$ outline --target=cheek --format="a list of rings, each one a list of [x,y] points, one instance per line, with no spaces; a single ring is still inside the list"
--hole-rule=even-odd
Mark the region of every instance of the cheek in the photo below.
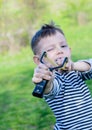
[[[56,57],[54,56],[56,55],[53,51],[52,53],[48,53],[48,58],[52,61],[54,61]]]
[[[65,51],[67,57],[71,57],[71,50],[69,49],[67,51],[66,49],[66,53]]]
[[[51,59],[53,59],[55,57],[53,52],[49,54],[48,53],[48,57]]]

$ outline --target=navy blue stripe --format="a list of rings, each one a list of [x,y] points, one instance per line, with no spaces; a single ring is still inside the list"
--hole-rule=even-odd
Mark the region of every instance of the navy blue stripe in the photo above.
[[[52,98],[54,99],[47,98],[46,100],[48,104],[51,108],[54,113],[55,116],[57,121],[57,126],[55,126],[55,130],[64,130],[62,129],[66,130],[71,129],[69,130],[74,130],[78,128],[81,130],[86,130],[87,127],[87,130],[92,130],[89,128],[92,128],[92,96],[91,98],[89,90],[87,86],[81,78],[81,77],[85,79],[91,79],[92,77],[92,72],[87,74],[77,73],[73,71],[69,73],[65,73],[61,75],[57,73],[55,78],[59,87],[57,88],[59,89],[54,89],[57,91],[58,95],[54,95],[56,96]],[[56,87],[58,86],[53,86]],[[59,128],[61,129],[58,129]]]

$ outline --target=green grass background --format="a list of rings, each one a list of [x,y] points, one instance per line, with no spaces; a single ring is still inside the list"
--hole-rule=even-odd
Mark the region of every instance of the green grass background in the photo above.
[[[0,56],[0,130],[48,130],[53,129],[53,126],[55,122],[55,118],[54,118],[53,114],[43,99],[39,99],[32,96],[32,92],[34,88],[34,84],[31,81],[35,65],[32,58],[33,55],[31,51],[30,47],[24,49],[16,55],[8,55]],[[72,57],[73,61],[76,61],[82,59],[92,58],[92,32],[92,28],[91,24],[86,26],[79,26],[63,27],[63,29],[66,35],[67,41],[72,50]],[[91,93],[92,95],[92,80],[88,81],[87,82]]]

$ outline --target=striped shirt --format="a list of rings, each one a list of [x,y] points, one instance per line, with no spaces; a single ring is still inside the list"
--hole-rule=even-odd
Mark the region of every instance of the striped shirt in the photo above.
[[[54,127],[54,130],[92,130],[92,98],[89,90],[86,84],[85,85],[85,80],[87,80],[92,79],[92,59],[89,60],[85,62],[87,62],[91,64],[91,68],[90,71],[84,72],[80,72],[72,71],[65,73],[61,74],[57,72],[55,74],[55,78],[53,82],[53,88],[51,92],[48,94],[43,96],[53,112],[56,118],[56,123]]]

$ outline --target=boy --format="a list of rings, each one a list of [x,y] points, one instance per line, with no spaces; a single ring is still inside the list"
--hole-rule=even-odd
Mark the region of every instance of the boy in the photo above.
[[[44,24],[41,28],[34,36],[32,39],[31,43],[31,47],[34,53],[33,61],[37,64],[37,68],[35,69],[34,74],[32,80],[34,83],[38,83],[42,81],[44,79],[48,80],[48,83],[45,89],[44,94],[44,98],[50,107],[52,111],[53,111],[56,118],[56,123],[54,127],[54,130],[92,130],[92,98],[89,91],[87,86],[84,81],[92,78],[92,59],[81,61],[73,62],[71,59],[71,50],[68,45],[64,34],[62,30],[59,28],[53,25],[49,24]],[[52,63],[59,65],[62,64],[63,60],[66,56],[68,58],[68,62],[65,67],[64,69],[59,69],[52,72],[49,69],[49,67],[52,67]],[[48,62],[45,58],[44,60],[44,64],[41,63],[39,59],[43,51],[47,52],[47,56],[52,62],[53,63]]]

